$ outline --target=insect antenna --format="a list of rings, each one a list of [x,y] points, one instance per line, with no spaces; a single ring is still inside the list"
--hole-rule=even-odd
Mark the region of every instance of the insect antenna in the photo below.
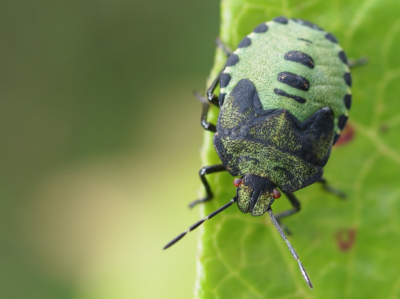
[[[164,246],[163,250],[164,250],[168,248],[177,242],[181,239],[189,232],[195,229],[199,226],[204,222],[209,219],[210,219],[215,216],[229,207],[238,200],[237,199],[236,197],[235,197],[231,199],[229,203],[225,204],[225,205],[213,212],[204,218],[195,223],[191,226],[185,231],[183,232],[171,241],[166,245]]]
[[[268,212],[272,221],[279,232],[282,238],[286,243],[292,255],[297,262],[300,269],[300,271],[304,279],[310,288],[313,289],[313,286],[311,281],[303,265],[299,259],[299,257],[291,244],[282,230],[279,224],[273,214],[271,209],[269,209]]]

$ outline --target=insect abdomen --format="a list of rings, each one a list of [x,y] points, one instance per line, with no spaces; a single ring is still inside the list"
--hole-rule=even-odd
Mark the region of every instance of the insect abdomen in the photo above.
[[[345,126],[351,104],[351,79],[346,56],[333,35],[308,22],[299,20],[291,20],[281,17],[272,21],[259,25],[252,33],[245,37],[236,50],[229,59],[221,79],[221,99],[226,98],[241,79],[249,79],[255,86],[264,110],[285,108],[289,111],[301,122],[323,107],[330,107],[334,113],[335,132],[338,137]]]

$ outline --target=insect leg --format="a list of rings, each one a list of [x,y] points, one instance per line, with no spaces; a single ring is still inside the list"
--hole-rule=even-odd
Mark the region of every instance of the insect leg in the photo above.
[[[214,92],[216,88],[219,83],[221,75],[224,69],[224,67],[219,73],[215,79],[213,81],[211,85],[207,90],[207,98],[209,102],[210,102],[219,108],[220,107],[219,102],[218,96],[214,94]],[[228,58],[232,53],[232,52],[228,47],[224,45],[220,39],[221,38],[217,38],[215,41],[218,48],[220,48],[227,56]]]
[[[365,57],[361,57],[363,58],[356,59],[352,59],[348,61],[348,65],[351,70],[352,68],[364,65],[368,63],[368,59]]]
[[[231,49],[229,49],[229,47],[224,44],[219,37],[217,38],[216,38],[215,42],[218,48],[219,48],[224,52],[227,57],[229,57],[232,53]]]
[[[289,192],[285,193],[285,194],[293,207],[292,209],[282,212],[274,216],[279,221],[281,218],[289,216],[301,210],[301,204],[300,202],[293,193]]]
[[[323,187],[326,191],[335,195],[341,198],[341,199],[345,199],[346,198],[346,194],[343,192],[333,187],[328,184],[326,179],[322,177],[317,182],[321,183]]]
[[[210,105],[208,101],[196,91],[193,92],[194,96],[202,103],[203,107],[201,115],[201,125],[205,130],[210,131],[215,133],[216,131],[216,127],[215,125],[208,122],[207,119],[208,112]]]
[[[211,85],[207,90],[207,97],[208,101],[219,108],[220,108],[218,96],[214,94],[214,92],[216,88],[219,83],[221,76],[222,73],[224,69],[222,69],[214,80]]]
[[[199,175],[202,182],[205,188],[206,192],[206,196],[200,199],[193,201],[189,204],[190,209],[191,208],[200,203],[206,202],[207,201],[213,198],[213,194],[206,178],[205,175],[223,171],[226,171],[226,167],[222,164],[217,164],[219,165],[206,166],[202,168],[199,172]]]

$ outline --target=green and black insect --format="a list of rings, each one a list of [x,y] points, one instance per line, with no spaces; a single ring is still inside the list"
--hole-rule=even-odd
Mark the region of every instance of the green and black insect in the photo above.
[[[165,250],[178,241],[189,232],[227,208],[236,202],[242,212],[258,216],[268,212],[273,222],[299,266],[306,283],[313,289],[311,281],[298,256],[278,223],[281,218],[294,214],[300,210],[300,203],[293,192],[317,182],[322,183],[325,189],[344,198],[344,194],[328,185],[323,177],[323,169],[329,158],[332,147],[338,139],[346,124],[352,99],[350,87],[352,82],[347,57],[334,36],[308,21],[278,17],[270,21],[259,25],[240,42],[236,50],[232,53],[220,43],[219,45],[229,57],[225,66],[207,91],[207,100],[197,94],[198,99],[204,104],[200,122],[205,129],[214,133],[213,144],[223,164],[203,167],[199,173],[207,194],[204,198],[192,202],[190,206],[210,200],[213,196],[205,175],[227,170],[232,176],[242,176],[234,180],[237,191],[236,196],[227,204],[196,223],[165,246]],[[293,208],[273,216],[271,205],[281,195],[279,189],[287,196]],[[206,121],[210,103],[220,108],[217,126]],[[219,98],[213,93],[219,83],[220,89]]]

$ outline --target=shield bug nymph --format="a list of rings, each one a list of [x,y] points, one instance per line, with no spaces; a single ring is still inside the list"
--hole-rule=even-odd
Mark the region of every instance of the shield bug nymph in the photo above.
[[[213,144],[223,164],[202,167],[199,174],[206,191],[206,196],[191,203],[191,207],[211,199],[214,196],[205,176],[209,174],[227,170],[232,176],[241,176],[232,182],[237,187],[236,196],[225,205],[190,227],[166,245],[165,250],[204,222],[221,212],[236,202],[241,211],[257,217],[268,212],[272,221],[289,248],[290,252],[297,261],[304,279],[311,289],[313,285],[297,254],[278,223],[281,218],[294,214],[300,210],[300,203],[293,192],[317,182],[322,183],[325,189],[343,197],[343,193],[327,185],[326,181],[323,177],[323,168],[329,159],[332,147],[338,139],[346,124],[352,99],[351,92],[351,79],[349,65],[345,54],[334,36],[308,21],[278,17],[270,21],[259,25],[240,42],[236,50],[232,54],[220,43],[221,47],[229,56],[225,66],[207,91],[207,99],[197,95],[203,106],[201,121],[203,128],[214,133]],[[292,205],[292,209],[274,215],[271,208],[272,202],[281,196],[280,190],[284,193]],[[220,108],[217,125],[207,122],[207,115],[210,103]],[[220,90],[219,97],[215,96],[214,91],[219,84]]]

